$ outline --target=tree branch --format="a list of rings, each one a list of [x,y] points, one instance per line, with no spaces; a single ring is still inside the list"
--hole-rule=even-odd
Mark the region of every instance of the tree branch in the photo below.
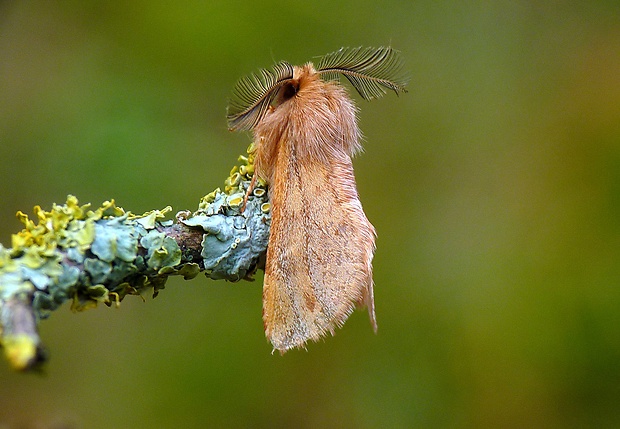
[[[126,295],[139,295],[152,288],[155,298],[170,275],[181,275],[186,279],[194,278],[202,271],[210,278],[237,281],[250,278],[258,268],[263,268],[269,233],[270,210],[265,183],[258,180],[247,199],[247,203],[242,207],[253,173],[253,157],[239,157],[240,165],[233,168],[222,192],[219,188],[202,198],[195,212],[183,211],[176,214],[175,220],[162,221],[171,208],[135,215],[117,206],[113,200],[92,211],[88,205],[79,206],[77,198],[69,196],[65,205],[54,205],[51,211],[44,211],[38,205],[34,209],[38,224],[19,211],[17,215],[26,228],[12,236],[12,248],[8,249],[0,245],[0,343],[11,366],[18,370],[33,370],[47,358],[37,331],[37,323],[65,302],[70,300],[72,310],[79,311],[94,307],[99,303],[118,306]]]

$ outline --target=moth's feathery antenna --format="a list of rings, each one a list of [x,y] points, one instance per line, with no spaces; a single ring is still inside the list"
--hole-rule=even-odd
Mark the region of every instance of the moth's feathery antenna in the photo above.
[[[402,92],[406,92],[407,78],[402,75],[402,68],[403,64],[399,51],[395,50],[388,46],[377,48],[343,48],[322,57],[317,66],[317,70],[326,80],[338,80],[339,75],[343,75],[354,87],[363,98],[368,100],[382,96],[386,93],[386,89],[394,91],[397,95]]]
[[[229,103],[227,115],[229,129],[234,130],[252,130],[262,118],[270,105],[276,96],[279,88],[284,84],[293,78],[293,68],[288,62],[280,62],[273,67],[273,70],[262,69],[239,80],[236,85]]]

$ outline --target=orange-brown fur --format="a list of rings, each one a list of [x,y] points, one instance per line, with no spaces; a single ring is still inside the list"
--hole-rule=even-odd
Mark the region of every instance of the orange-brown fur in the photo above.
[[[308,339],[316,340],[343,323],[356,306],[367,306],[373,326],[376,330],[371,262],[375,248],[375,230],[364,214],[357,192],[351,158],[360,148],[355,106],[342,87],[335,83],[321,80],[311,63],[294,68],[292,87],[297,92],[289,98],[279,97],[254,129],[256,173],[269,184],[272,217],[263,291],[263,316],[266,335],[276,349],[282,352],[295,347],[303,347]]]

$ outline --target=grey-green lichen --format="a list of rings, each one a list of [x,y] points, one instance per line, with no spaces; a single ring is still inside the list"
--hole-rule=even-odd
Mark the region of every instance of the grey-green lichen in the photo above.
[[[250,277],[256,269],[267,248],[271,215],[268,208],[266,187],[265,182],[258,178],[252,183],[254,172],[253,149],[251,145],[248,149],[248,156],[239,156],[240,165],[233,168],[225,183],[224,192],[219,188],[202,198],[198,210],[189,217],[180,221],[184,224],[193,227],[201,227],[204,231],[201,254],[206,275],[211,278],[235,281]]]
[[[11,249],[0,248],[0,302],[18,294],[27,294],[33,297],[33,308],[39,318],[44,318],[66,300],[72,300],[74,311],[89,308],[100,302],[108,304],[120,301],[126,294],[138,294],[146,287],[162,288],[164,283],[157,277],[159,269],[180,264],[180,250],[175,241],[155,230],[154,218],[162,218],[171,208],[150,212],[137,216],[125,211],[111,200],[94,210],[89,210],[89,205],[80,206],[75,196],[69,196],[65,205],[54,205],[51,211],[45,211],[37,206],[34,210],[38,223],[19,211],[18,217],[25,227],[21,232],[13,235]]]
[[[226,181],[223,191],[219,188],[203,197],[194,213],[187,211],[176,213],[177,223],[161,220],[173,209],[154,210],[137,216],[117,206],[113,200],[105,202],[93,211],[88,204],[80,205],[75,197],[69,196],[64,205],[54,205],[49,212],[35,206],[33,220],[20,211],[17,216],[24,226],[23,230],[12,236],[12,248],[0,246],[0,344],[14,369],[29,369],[43,357],[42,345],[35,328],[38,320],[45,318],[66,301],[70,301],[72,309],[78,311],[94,307],[99,303],[118,305],[126,295],[140,295],[152,289],[155,297],[170,275],[181,275],[186,279],[194,278],[202,270],[210,279],[247,280],[264,261],[268,240],[271,215],[265,182],[253,178],[254,170],[251,146],[247,156],[240,156],[240,166],[234,167]]]
[[[175,240],[156,230],[154,219],[162,218],[171,208],[149,212],[138,216],[126,212],[112,201],[105,202],[102,206],[92,211],[88,205],[79,205],[77,198],[69,196],[65,205],[54,205],[51,211],[46,211],[37,206],[34,210],[37,222],[21,212],[17,216],[26,228],[12,236],[12,249],[0,248],[0,312],[3,316],[0,322],[0,342],[13,366],[17,368],[27,367],[34,358],[33,351],[37,349],[38,337],[31,333],[24,334],[19,321],[13,323],[10,319],[10,302],[28,303],[34,321],[44,318],[66,301],[71,300],[73,310],[81,310],[93,307],[100,303],[110,304],[119,302],[128,294],[139,294],[148,288],[153,288],[155,292],[163,287],[167,277],[159,274],[162,269],[178,265],[181,261],[181,251]]]

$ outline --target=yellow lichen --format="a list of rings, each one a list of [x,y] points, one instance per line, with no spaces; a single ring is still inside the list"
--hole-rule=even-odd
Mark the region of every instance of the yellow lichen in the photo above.
[[[134,219],[139,223],[146,229],[154,229],[157,219],[162,219],[166,217],[166,214],[173,210],[171,206],[168,206],[161,210],[152,210],[145,213],[141,215],[134,215],[130,213],[128,219]]]
[[[224,203],[230,207],[237,207],[241,206],[250,182],[253,178],[255,170],[254,167],[254,146],[252,143],[247,150],[248,156],[240,155],[238,158],[239,165],[232,168],[228,177],[225,181],[223,191],[219,188],[202,197],[199,206],[199,211],[208,211],[211,204],[215,202],[218,196],[223,193],[226,199]],[[266,182],[258,177],[254,184],[254,196],[261,197],[265,195]],[[242,195],[241,199],[238,195]]]
[[[81,246],[87,246],[93,238],[92,230],[90,225],[74,225],[75,221],[84,221],[88,224],[100,219],[107,214],[117,216],[124,214],[124,209],[116,206],[114,200],[104,202],[102,206],[93,211],[88,209],[90,204],[80,206],[76,197],[69,195],[65,204],[61,205],[54,204],[50,211],[46,211],[37,205],[33,210],[38,221],[38,225],[21,211],[17,211],[17,218],[24,226],[24,230],[12,235],[12,244],[13,250],[29,248],[36,246],[43,252],[55,249],[60,239],[66,237],[68,230],[81,230],[77,238]]]
[[[24,370],[30,367],[37,357],[37,350],[38,344],[36,339],[28,335],[13,335],[2,338],[2,344],[5,355],[11,366],[17,370]]]

